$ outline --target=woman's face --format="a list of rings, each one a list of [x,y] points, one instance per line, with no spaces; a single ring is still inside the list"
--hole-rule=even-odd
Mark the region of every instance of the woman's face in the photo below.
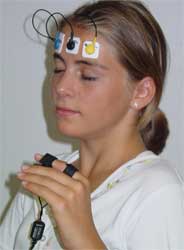
[[[120,65],[112,51],[111,47],[103,38],[99,36],[96,41],[100,43],[100,48],[99,57],[96,59],[82,58],[82,45],[85,40],[93,40],[94,34],[84,30],[85,29],[74,29],[75,36],[80,37],[81,41],[80,49],[77,55],[70,54],[65,52],[66,46],[66,41],[70,35],[70,31],[66,27],[63,31],[65,34],[65,42],[61,54],[54,55],[55,67],[55,71],[52,80],[52,91],[56,114],[58,127],[61,132],[66,135],[82,139],[93,139],[111,132],[114,128],[123,126],[130,104],[131,96],[128,86],[128,75],[125,69]]]

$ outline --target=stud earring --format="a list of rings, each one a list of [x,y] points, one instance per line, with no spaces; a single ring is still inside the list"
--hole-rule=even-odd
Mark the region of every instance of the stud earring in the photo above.
[[[136,103],[135,101],[134,106],[137,110],[138,106],[137,101]]]

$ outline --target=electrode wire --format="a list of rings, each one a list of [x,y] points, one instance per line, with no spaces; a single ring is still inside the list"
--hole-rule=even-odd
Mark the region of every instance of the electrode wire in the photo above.
[[[92,21],[90,22],[92,22],[95,29],[95,37],[97,38],[98,33],[97,28],[96,22],[95,22],[93,17],[89,15],[78,14],[74,14],[77,16],[86,17]]]
[[[58,30],[58,25],[57,21],[53,15],[52,14],[52,13],[45,9],[37,9],[39,10],[35,11],[32,17],[32,25],[34,29],[40,36],[51,39],[53,41],[56,39],[54,38],[50,35],[50,34],[48,30],[47,25],[46,26],[46,31],[47,35],[44,34],[39,31],[37,27],[36,29],[35,23],[35,19],[36,15],[40,12],[45,12],[50,15],[49,16],[47,19],[46,23],[46,25],[51,16],[54,20],[57,28]]]
[[[43,209],[49,204],[47,203],[46,203],[43,205],[40,197],[38,197],[38,198],[40,205],[40,213],[39,217],[40,215],[39,219],[41,220],[43,213]]]
[[[56,13],[52,13],[47,20],[46,25],[46,30],[48,30],[48,24],[51,17],[53,17],[56,21],[55,15],[60,15],[64,20],[70,27],[71,33],[71,39],[73,40],[74,35],[74,31],[72,25],[68,20],[63,14],[59,12],[54,12]],[[58,22],[57,24],[57,31],[59,31]]]

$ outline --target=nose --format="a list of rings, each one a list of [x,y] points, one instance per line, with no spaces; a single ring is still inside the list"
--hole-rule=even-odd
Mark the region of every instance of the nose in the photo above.
[[[66,70],[61,77],[56,78],[53,83],[54,90],[57,95],[61,97],[73,97],[75,95],[76,91],[76,87],[75,78],[72,74],[72,73]]]

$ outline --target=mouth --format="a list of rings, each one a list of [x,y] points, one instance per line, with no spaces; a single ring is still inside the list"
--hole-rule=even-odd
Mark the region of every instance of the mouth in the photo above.
[[[57,105],[56,110],[56,115],[60,117],[71,116],[78,115],[81,113],[79,111],[73,110],[67,107],[58,107]]]

